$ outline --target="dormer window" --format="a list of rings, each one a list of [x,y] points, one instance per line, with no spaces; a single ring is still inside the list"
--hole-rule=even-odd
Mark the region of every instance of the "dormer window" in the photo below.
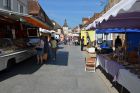
[[[20,13],[23,13],[24,10],[22,9],[24,9],[22,4],[21,6],[20,4]]]

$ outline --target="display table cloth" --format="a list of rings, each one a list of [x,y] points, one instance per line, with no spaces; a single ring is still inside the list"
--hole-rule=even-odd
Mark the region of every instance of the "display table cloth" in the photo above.
[[[105,68],[105,59],[103,55],[101,54],[102,55],[97,55],[96,67],[100,65],[104,70]]]
[[[119,70],[120,69],[124,68],[122,65],[117,62],[116,62],[112,60],[108,57],[107,56],[106,54],[100,54],[102,55],[97,55],[97,61],[96,66],[100,65],[105,71],[114,77],[114,81],[116,81]]]
[[[124,69],[120,69],[118,75],[117,82],[130,91],[130,93],[140,93],[140,78],[138,78],[138,76],[132,73],[128,70]]]

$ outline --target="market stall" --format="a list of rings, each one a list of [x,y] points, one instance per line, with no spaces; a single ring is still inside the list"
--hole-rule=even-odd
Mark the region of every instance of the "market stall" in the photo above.
[[[113,76],[116,81],[132,93],[139,93],[139,91],[140,91],[138,87],[140,84],[139,80],[140,72],[140,63],[139,65],[140,59],[139,51],[140,49],[140,32],[140,22],[140,0],[122,0],[117,4],[115,5],[108,11],[94,22],[96,25],[95,27],[97,28],[96,32],[99,33],[117,33],[118,35],[123,33],[125,36],[123,43],[121,47],[116,48],[114,52],[110,54],[102,54],[98,53],[97,56],[97,64],[101,66],[106,72]]]
[[[29,35],[36,36],[37,36],[37,31],[39,26],[40,27],[47,29],[49,28],[48,24],[44,23],[38,19],[30,15],[19,13],[11,11],[0,9],[0,71],[5,69],[9,69],[11,67],[16,63],[22,62],[24,60],[35,55],[35,50],[34,52],[33,47],[35,47],[38,42],[33,43],[31,44],[30,40]],[[33,29],[28,29],[31,28]]]

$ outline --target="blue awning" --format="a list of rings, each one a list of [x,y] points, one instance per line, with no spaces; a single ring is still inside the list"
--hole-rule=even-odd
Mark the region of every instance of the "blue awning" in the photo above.
[[[98,34],[105,33],[125,33],[132,32],[130,33],[135,32],[140,32],[140,29],[128,29],[118,28],[110,29],[112,28],[108,29],[96,29],[96,33]]]

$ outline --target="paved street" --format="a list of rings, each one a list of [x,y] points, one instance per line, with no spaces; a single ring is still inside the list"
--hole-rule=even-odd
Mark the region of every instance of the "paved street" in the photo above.
[[[40,65],[36,64],[35,59],[36,58],[32,58],[24,62],[17,65],[9,72],[1,72],[0,75],[0,93],[110,93],[109,89],[106,86],[96,72],[95,73],[85,72],[84,67],[84,56],[82,52],[80,52],[80,47],[78,46],[61,46],[57,54],[57,61],[50,61],[42,65]]]

